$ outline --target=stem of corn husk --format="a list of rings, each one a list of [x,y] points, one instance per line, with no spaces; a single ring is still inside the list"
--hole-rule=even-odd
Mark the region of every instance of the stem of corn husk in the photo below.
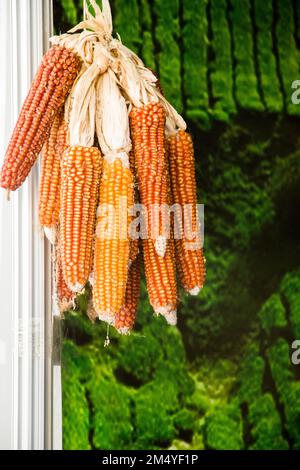
[[[109,57],[103,45],[97,42],[94,46],[94,51],[93,62],[89,67],[85,68],[72,89],[68,103],[65,109],[65,118],[69,125],[69,135],[70,145],[78,145],[88,147],[93,146],[95,133],[96,109],[96,84],[99,76],[107,70],[109,62]]]

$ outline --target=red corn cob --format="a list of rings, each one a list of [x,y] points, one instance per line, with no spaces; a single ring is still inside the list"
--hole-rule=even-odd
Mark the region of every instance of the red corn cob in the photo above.
[[[45,54],[20,113],[19,117],[11,138],[6,154],[0,177],[0,186],[9,190],[16,190],[25,180],[35,162],[38,155],[49,134],[56,115],[64,102],[67,95],[80,69],[81,61],[78,56],[68,49],[62,46],[54,46]]]
[[[192,139],[190,135],[183,131],[179,131],[178,133],[169,137],[169,154],[170,172],[173,202],[180,205],[183,215],[183,226],[181,229],[180,238],[176,237],[175,243],[176,249],[176,263],[182,285],[191,294],[196,295],[204,285],[205,279],[205,261],[201,244],[200,230],[197,221],[197,201],[196,184],[194,160],[194,149]],[[193,239],[189,240],[185,234],[188,233],[195,234]],[[188,206],[191,210],[191,217],[184,211]]]
[[[133,151],[131,151],[129,155],[129,157],[130,169],[134,179],[134,202],[135,204],[139,204],[139,197],[138,184],[135,176],[136,172],[136,164],[135,155]],[[139,239],[137,238],[132,238],[130,244],[130,263],[131,263],[135,260],[139,253]],[[133,235],[135,234],[130,234]]]
[[[176,312],[177,306],[177,293],[176,272],[174,252],[174,243],[173,239],[168,239],[167,249],[164,257],[159,256],[156,251],[152,240],[148,239],[149,240],[143,240],[143,250],[145,271],[147,287],[150,302],[156,314],[160,314],[164,316],[169,324],[175,325],[177,321],[177,316]]]
[[[148,237],[154,240],[156,249],[161,256],[164,256],[165,250],[164,243],[160,244],[166,237],[165,231],[161,221],[161,215],[157,218],[157,210],[167,203],[167,194],[166,187],[163,181],[167,163],[165,145],[165,124],[166,118],[163,106],[159,103],[150,103],[142,108],[134,108],[131,113],[130,117],[132,138],[136,163],[139,191],[141,202],[147,211],[148,217],[147,216]]]
[[[64,279],[62,269],[61,258],[59,252],[59,245],[57,250],[56,271],[56,285],[59,308],[62,313],[68,310],[72,307],[74,303],[75,295],[68,287]]]
[[[140,293],[140,265],[141,257],[139,254],[132,263],[129,269],[129,271],[126,289],[125,300],[124,304],[120,311],[117,315],[114,327],[122,334],[127,334],[133,329],[136,317],[137,311],[138,302]]]

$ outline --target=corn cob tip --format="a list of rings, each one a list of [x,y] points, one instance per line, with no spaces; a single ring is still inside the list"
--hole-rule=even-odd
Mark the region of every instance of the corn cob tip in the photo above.
[[[56,241],[56,238],[57,232],[55,227],[48,227],[44,226],[43,229],[44,229],[44,233],[49,242],[53,245],[55,245]]]
[[[98,313],[98,316],[99,320],[104,322],[110,325],[114,326],[115,320],[115,314],[109,311],[105,311]]]
[[[164,317],[166,320],[168,324],[168,325],[172,326],[176,326],[177,324],[177,314],[176,312],[172,312],[164,316]]]
[[[164,257],[166,252],[167,246],[167,239],[165,236],[159,235],[155,241],[155,247],[156,251],[159,256]]]
[[[200,292],[201,291],[203,286],[195,286],[195,287],[189,290],[188,293],[193,296],[197,296]]]
[[[116,329],[120,335],[127,336],[129,336],[131,333],[131,329],[127,327],[123,327],[121,328],[116,328]]]
[[[79,283],[76,283],[72,285],[68,285],[68,288],[73,292],[78,294],[83,293],[84,287],[85,286]]]
[[[170,305],[163,307],[157,307],[155,310],[155,314],[156,316],[163,315],[166,320],[168,324],[172,326],[176,326],[177,324],[177,312],[176,310],[172,310],[172,306]]]

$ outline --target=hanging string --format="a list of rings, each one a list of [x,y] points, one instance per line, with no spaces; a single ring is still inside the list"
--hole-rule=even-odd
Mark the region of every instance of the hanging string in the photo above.
[[[104,344],[104,348],[108,347],[110,344],[110,339],[109,334],[110,326],[111,325],[107,324],[107,333],[106,338]]]
[[[83,19],[86,20],[87,20],[87,13],[88,11],[87,0],[83,0]]]

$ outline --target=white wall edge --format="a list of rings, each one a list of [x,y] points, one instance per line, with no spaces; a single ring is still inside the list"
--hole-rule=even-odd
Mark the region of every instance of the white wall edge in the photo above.
[[[52,440],[46,436],[53,433],[52,415],[47,412],[52,405],[52,392],[46,389],[52,386],[52,375],[51,348],[44,338],[51,338],[52,331],[51,320],[51,276],[49,266],[50,252],[39,225],[37,205],[38,195],[39,165],[37,164],[22,188],[13,193],[9,204],[5,199],[4,191],[0,191],[0,233],[5,227],[5,232],[0,238],[0,274],[1,322],[4,326],[0,336],[0,350],[4,349],[5,357],[2,370],[0,357],[0,411],[3,418],[0,422],[0,448],[23,449],[23,450],[52,448]],[[44,51],[48,48],[48,39],[52,32],[52,0],[0,0],[0,40],[5,46],[1,48],[2,77],[0,81],[0,122],[4,124],[0,137],[0,164],[4,155],[7,144],[22,104],[25,98]],[[6,409],[1,408],[2,398]],[[62,405],[58,402],[58,408]]]

